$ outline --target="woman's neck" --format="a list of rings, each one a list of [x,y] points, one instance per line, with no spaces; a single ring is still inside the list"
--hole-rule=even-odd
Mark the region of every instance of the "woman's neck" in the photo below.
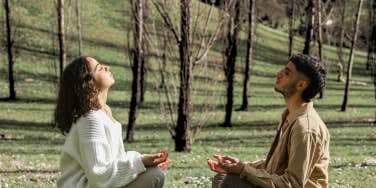
[[[104,90],[100,92],[99,91],[98,98],[99,102],[102,107],[102,108],[108,105],[106,104],[107,100],[107,96],[108,90]]]

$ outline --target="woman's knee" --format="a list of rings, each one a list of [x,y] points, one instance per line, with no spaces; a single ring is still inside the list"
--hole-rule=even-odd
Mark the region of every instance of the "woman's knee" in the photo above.
[[[152,168],[148,168],[146,172],[148,175],[154,186],[157,188],[163,187],[165,179],[165,175],[163,171],[158,167],[150,167]]]

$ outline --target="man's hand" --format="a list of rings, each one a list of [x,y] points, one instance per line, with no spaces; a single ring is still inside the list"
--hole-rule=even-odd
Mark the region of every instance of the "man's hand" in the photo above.
[[[164,150],[163,149],[160,153],[154,154],[146,154],[142,155],[141,159],[143,163],[146,167],[151,166],[156,166],[166,161],[168,157],[168,152]],[[166,165],[163,165],[167,167],[170,162]]]
[[[240,174],[242,171],[245,165],[245,164],[240,161],[236,158],[228,156],[223,156],[215,154],[216,155],[212,156],[218,160],[218,162],[208,159],[208,164],[211,170],[216,172],[219,173],[236,174]]]

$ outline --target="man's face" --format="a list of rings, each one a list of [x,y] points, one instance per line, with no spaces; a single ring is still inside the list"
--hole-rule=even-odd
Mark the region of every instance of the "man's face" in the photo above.
[[[288,64],[281,70],[276,73],[277,81],[276,79],[275,86],[275,91],[282,93],[285,98],[288,98],[296,93],[297,89],[296,86],[299,80],[298,75],[299,74],[295,67],[295,66],[292,62],[288,62]]]

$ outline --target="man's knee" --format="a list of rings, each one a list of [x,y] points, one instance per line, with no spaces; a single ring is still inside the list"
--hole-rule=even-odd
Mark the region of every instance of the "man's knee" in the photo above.
[[[216,174],[213,178],[212,184],[212,188],[220,188],[223,181],[226,175],[227,174],[223,174],[220,173]]]

